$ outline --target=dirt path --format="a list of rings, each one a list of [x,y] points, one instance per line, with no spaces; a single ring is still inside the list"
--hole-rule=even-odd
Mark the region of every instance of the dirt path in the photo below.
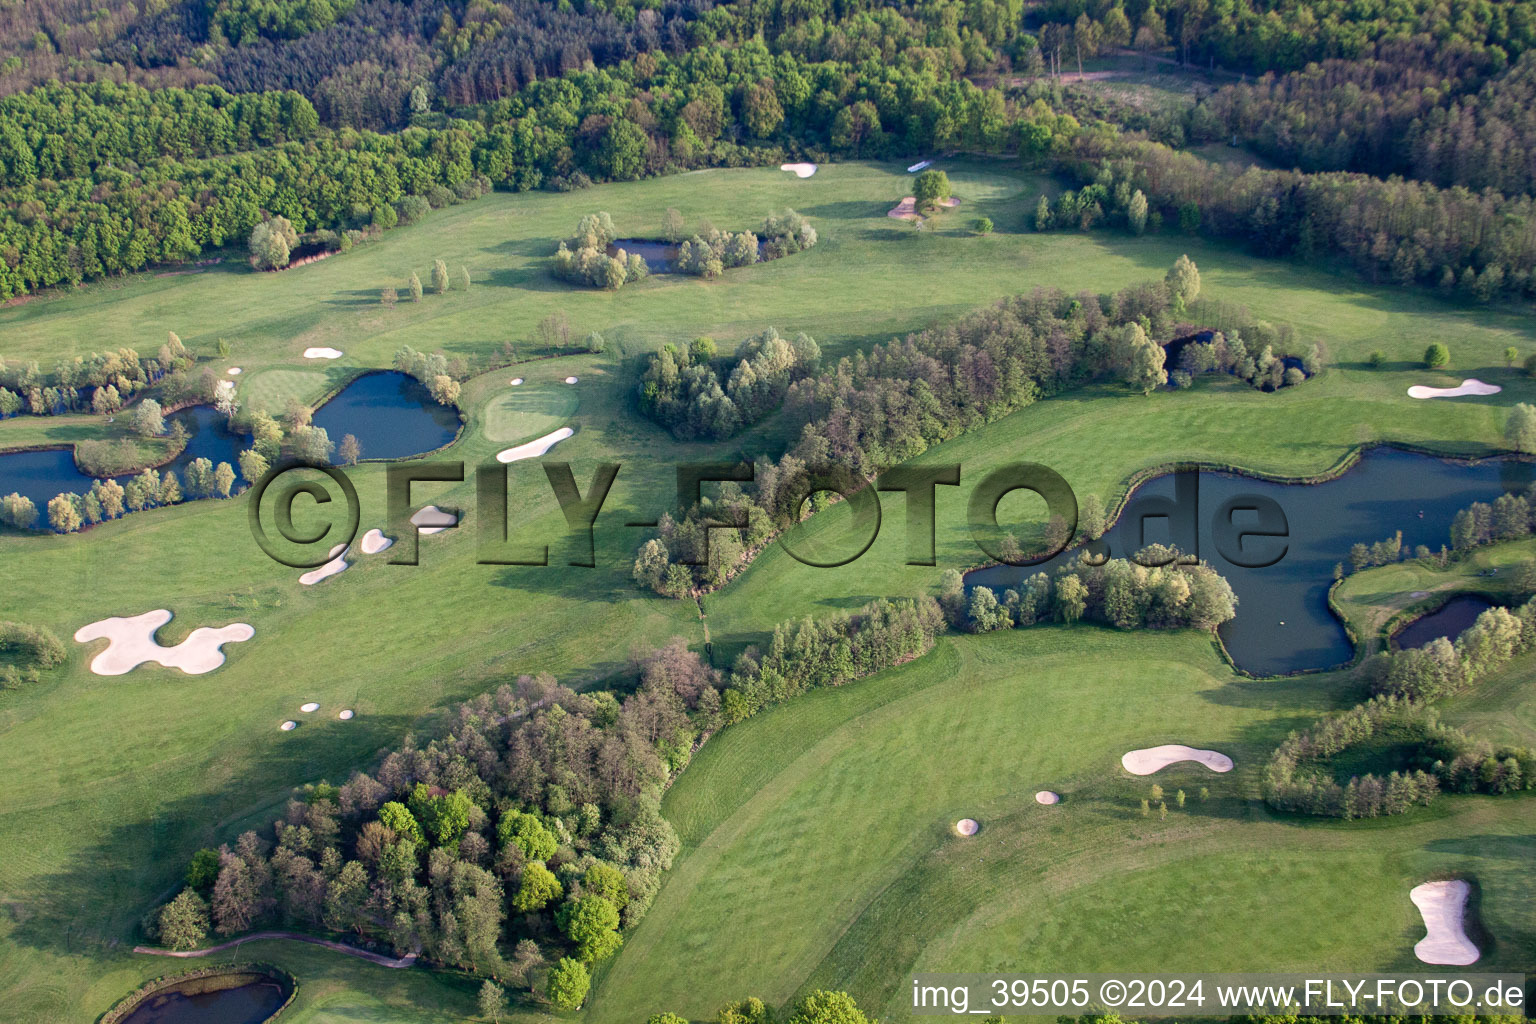
[[[252,934],[218,945],[200,950],[174,951],[142,946],[135,946],[133,953],[179,958],[198,958],[237,947],[248,942],[279,939],[305,942],[360,958],[390,969],[400,969],[412,966],[418,958],[418,952],[414,951],[398,959],[393,958],[338,942],[322,939],[299,933],[280,931],[271,931]]]

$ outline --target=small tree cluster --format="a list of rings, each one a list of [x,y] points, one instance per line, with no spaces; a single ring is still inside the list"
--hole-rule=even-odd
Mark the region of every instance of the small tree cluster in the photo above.
[[[939,600],[952,624],[973,633],[1052,622],[1072,623],[1085,620],[1102,622],[1120,629],[1167,629],[1190,628],[1210,631],[1234,617],[1237,599],[1227,581],[1206,563],[1179,565],[1176,550],[1153,545],[1132,559],[1110,559],[1097,566],[1082,558],[1060,568],[1052,575],[1039,571],[1016,588],[1008,588],[1000,599],[992,588],[980,586],[967,591],[959,571],[947,570],[941,583]]]
[[[642,256],[617,249],[611,257],[607,252],[618,236],[611,219],[605,211],[582,217],[574,236],[560,242],[553,261],[553,273],[562,279],[593,287],[616,290],[629,281],[641,280],[648,275],[648,268]]]
[[[789,341],[770,328],[743,341],[733,361],[717,361],[713,339],[701,338],[685,349],[669,343],[651,358],[640,384],[640,403],[642,411],[681,438],[724,439],[778,409],[793,382],[814,373],[819,367],[820,349],[815,340],[802,332]]]
[[[1322,816],[1365,818],[1402,813],[1431,802],[1443,788],[1458,792],[1505,793],[1531,787],[1536,766],[1536,752],[1524,748],[1496,747],[1441,723],[1434,710],[1424,703],[1380,695],[1345,712],[1321,719],[1305,733],[1293,733],[1275,751],[1265,769],[1264,788],[1266,801],[1277,808]],[[1399,744],[1409,750],[1414,763],[1405,770],[1394,770],[1384,776],[1372,773],[1352,777],[1341,784],[1329,771],[1329,759],[1388,730]]]

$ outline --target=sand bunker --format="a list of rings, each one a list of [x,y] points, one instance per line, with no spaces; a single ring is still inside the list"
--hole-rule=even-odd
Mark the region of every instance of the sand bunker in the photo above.
[[[965,818],[957,822],[954,827],[956,832],[960,835],[965,836],[972,836],[976,834],[979,829],[979,824],[973,819]]]
[[[899,204],[888,212],[887,216],[896,219],[901,219],[911,221],[920,221],[924,219],[917,213],[915,205],[915,197],[909,196],[903,198]],[[961,202],[958,198],[950,197],[933,204],[945,208],[953,208],[959,206]]]
[[[448,528],[457,525],[458,519],[454,514],[446,512],[433,505],[429,505],[420,510],[411,517],[410,522],[418,528],[418,532],[423,535],[429,535],[439,533]]]
[[[282,722],[279,728],[283,731],[291,731],[297,727],[297,722],[290,720]]]
[[[152,661],[168,668],[177,668],[188,674],[204,674],[221,666],[225,661],[222,644],[249,641],[254,635],[254,627],[243,623],[235,623],[219,628],[204,627],[193,630],[181,644],[168,649],[156,643],[155,633],[173,618],[172,611],[161,609],[130,617],[113,617],[83,626],[73,635],[76,642],[85,643],[100,639],[109,640],[107,648],[95,657],[90,666],[93,673],[106,676],[124,675],[143,663]]]
[[[529,458],[541,456],[559,442],[574,435],[573,428],[563,427],[540,438],[498,453],[497,460],[502,463],[510,463]]]
[[[338,719],[344,721],[351,720],[354,716],[355,712],[349,708],[338,712]]]
[[[241,367],[232,367],[226,370],[227,375],[236,376],[240,375],[243,371]]]
[[[347,569],[350,565],[344,559],[350,545],[338,545],[331,550],[330,555],[331,560],[323,565],[300,576],[299,580],[302,585],[311,586],[340,573]]]
[[[1053,805],[1059,803],[1061,798],[1057,793],[1050,791],[1040,791],[1035,794],[1035,799],[1039,804],[1046,805]]]
[[[1130,751],[1122,756],[1122,764],[1129,773],[1136,775],[1150,775],[1171,764],[1186,761],[1195,761],[1216,772],[1223,773],[1233,770],[1233,762],[1229,757],[1216,751],[1199,749],[1177,744],[1170,744],[1151,748]]]
[[[932,162],[931,160],[923,160],[907,168],[907,173],[916,173],[930,166]]]
[[[780,169],[784,171],[790,171],[800,178],[807,178],[813,175],[817,169],[817,165],[813,163],[787,163],[781,164]]]
[[[306,713],[312,713],[318,710],[320,706],[317,702],[308,702],[301,706],[300,711]]]
[[[1470,884],[1463,880],[1444,880],[1424,883],[1411,890],[1410,898],[1420,911],[1427,933],[1414,947],[1415,956],[1422,962],[1439,965],[1468,965],[1478,961],[1480,954],[1478,948],[1466,935],[1464,926],[1465,910],[1470,894]]]
[[[519,377],[511,379],[510,383],[513,386],[521,386],[524,382],[524,378]]]
[[[338,350],[328,347],[312,347],[304,350],[303,357],[309,359],[336,359],[342,357],[344,353]]]
[[[1501,386],[1488,384],[1473,377],[1462,381],[1460,386],[1453,388],[1437,388],[1420,385],[1410,387],[1407,392],[1410,397],[1417,399],[1424,399],[1461,396],[1466,395],[1492,395],[1503,391]]]
[[[370,555],[379,553],[389,548],[394,543],[393,539],[386,536],[378,529],[372,529],[366,532],[360,544],[362,552]]]
[[[575,376],[568,376],[564,382],[569,385],[573,385],[578,383],[579,378]]]

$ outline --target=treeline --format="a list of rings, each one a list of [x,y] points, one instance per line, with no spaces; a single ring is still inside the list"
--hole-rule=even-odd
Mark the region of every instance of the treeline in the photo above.
[[[821,351],[815,340],[801,331],[793,340],[783,339],[773,327],[744,340],[731,359],[720,360],[713,338],[699,337],[686,348],[669,343],[650,358],[640,382],[639,397],[641,411],[667,428],[679,439],[724,439],[778,409],[792,382],[818,371]]]
[[[1403,813],[1417,805],[1429,804],[1440,790],[1502,794],[1536,786],[1536,750],[1495,745],[1441,723],[1430,702],[1466,690],[1536,644],[1536,601],[1530,601],[1513,613],[1500,607],[1486,611],[1453,642],[1441,637],[1422,648],[1377,654],[1362,665],[1358,674],[1374,696],[1346,712],[1321,719],[1305,733],[1293,733],[1276,750],[1265,770],[1265,798],[1275,807],[1312,814],[1354,818]],[[1385,776],[1369,772],[1342,785],[1330,772],[1329,759],[1382,737],[1406,752],[1407,764]]]
[[[945,571],[938,600],[950,622],[958,628],[977,633],[1054,621],[1070,624],[1084,620],[1101,622],[1122,629],[1197,629],[1209,632],[1234,617],[1238,599],[1225,579],[1206,563],[1180,564],[1177,550],[1154,545],[1137,554],[1134,559],[1109,559],[1097,565],[1082,557],[1058,568],[1054,573],[1038,572],[1014,588],[1006,588],[1000,600],[994,588],[979,585],[968,590],[958,570]]]
[[[782,408],[800,438],[777,462],[758,458],[750,495],[733,484],[722,488],[718,500],[662,518],[660,536],[642,544],[633,575],[642,584],[674,598],[722,585],[777,533],[799,522],[805,515],[807,468],[835,467],[864,482],[941,442],[1063,390],[1097,378],[1114,378],[1144,393],[1167,382],[1164,348],[1152,338],[1172,339],[1178,316],[1199,296],[1199,269],[1185,256],[1163,278],[1106,296],[1041,289],[980,309],[957,320],[860,353],[789,385]],[[705,521],[739,523],[738,529],[709,529],[705,545]]]
[[[0,419],[24,412],[33,415],[56,415],[88,411],[98,414],[114,414],[142,390],[161,383],[173,403],[178,403],[191,388],[201,388],[201,383],[193,385],[195,360],[174,332],[170,332],[153,357],[144,357],[128,346],[109,352],[59,358],[46,372],[37,360],[8,361],[0,354]]]
[[[1476,194],[1462,188],[1442,189],[1427,183],[1343,173],[1308,174],[1296,171],[1238,170],[1157,144],[1104,132],[1078,134],[1069,166],[1081,181],[1095,181],[1106,161],[1129,161],[1129,180],[1164,217],[1190,231],[1239,240],[1261,255],[1291,257],[1311,262],[1338,259],[1371,280],[1426,285],[1473,302],[1536,294],[1536,199],[1526,196],[1507,198],[1493,191]]]
[[[818,619],[809,616],[777,625],[765,650],[750,648],[735,661],[722,692],[722,721],[729,725],[812,688],[837,685],[910,661],[931,650],[946,624],[940,604],[929,596],[893,601],[878,599],[855,612]]]
[[[1528,650],[1536,639],[1536,599],[1513,611],[1499,607],[1486,609],[1454,642],[1442,636],[1419,648],[1378,653],[1361,665],[1359,674],[1373,695],[1388,695],[1415,701],[1432,701],[1466,691],[1487,675],[1501,668],[1517,655]]]
[[[1536,524],[1536,509],[1532,505],[1532,488],[1527,494],[1503,494],[1492,502],[1474,502],[1455,514],[1450,529],[1450,541],[1453,552],[1463,553],[1487,544],[1520,539],[1531,535]]]
[[[544,994],[558,1007],[571,1010],[584,1001],[591,967],[613,955],[650,905],[680,845],[659,807],[660,796],[708,733],[812,687],[838,684],[914,658],[931,648],[944,620],[932,598],[898,602],[877,601],[859,612],[780,626],[765,653],[749,647],[724,679],[681,640],[634,658],[630,669],[638,684],[626,697],[609,690],[576,693],[547,676],[524,677],[456,707],[442,735],[418,747],[411,736],[371,774],[357,772],[341,787],[322,783],[300,789],[270,830],[244,832],[235,843],[194,855],[182,893],[151,915],[146,926],[165,946],[187,950],[204,944],[210,930],[225,937],[276,924],[335,933],[401,953],[419,948],[430,961],[522,985],[539,966],[552,962]]]

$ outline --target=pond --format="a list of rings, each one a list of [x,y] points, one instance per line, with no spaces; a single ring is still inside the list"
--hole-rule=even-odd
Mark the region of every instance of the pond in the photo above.
[[[1474,623],[1478,616],[1495,605],[1490,601],[1478,595],[1459,595],[1449,600],[1438,609],[1413,621],[1392,635],[1393,645],[1399,649],[1421,648],[1439,637],[1445,637],[1453,640]]]
[[[679,249],[678,245],[662,241],[641,239],[618,239],[607,247],[607,254],[611,257],[615,255],[618,249],[623,249],[626,253],[641,255],[645,260],[650,274],[669,274],[676,273],[675,263]]]
[[[325,428],[336,445],[349,432],[359,439],[363,458],[389,460],[424,454],[453,442],[461,426],[458,411],[435,402],[424,386],[406,374],[390,371],[366,374],[351,383],[315,413],[314,424]],[[0,453],[0,495],[19,493],[31,499],[42,514],[49,500],[62,493],[85,493],[96,479],[78,469],[71,448],[55,449]],[[197,406],[167,417],[181,422],[189,432],[188,445],[174,461],[157,468],[162,473],[169,469],[184,478],[184,468],[197,458],[207,458],[216,465],[224,461],[238,469],[238,452],[249,444],[249,437],[229,432],[223,417],[210,406]],[[124,483],[136,474],[128,474],[115,478]]]
[[[1352,543],[1385,540],[1401,529],[1405,550],[1422,543],[1436,550],[1448,541],[1451,521],[1457,511],[1474,501],[1490,501],[1505,491],[1522,492],[1533,480],[1532,464],[1511,460],[1453,461],[1392,449],[1374,449],[1344,476],[1316,485],[1272,483],[1229,473],[1198,472],[1197,514],[1199,554],[1229,581],[1240,602],[1236,617],[1221,628],[1222,641],[1238,666],[1258,676],[1327,668],[1350,661],[1354,653],[1342,624],[1327,607],[1327,596],[1336,562],[1347,562]],[[1213,513],[1229,498],[1252,495],[1267,497],[1278,503],[1287,519],[1289,537],[1283,559],[1268,568],[1244,568],[1228,562],[1216,549],[1211,528]],[[1147,518],[1142,539],[1131,536],[1138,521],[1137,507],[1149,499],[1172,499],[1175,476],[1168,473],[1137,488],[1126,511],[1107,535],[1111,557],[1123,557],[1148,543],[1172,543],[1168,519]],[[966,583],[1003,589],[1017,585],[1020,579],[1076,556],[1069,551],[1044,567],[991,566],[968,573]]]
[[[457,410],[435,402],[424,386],[409,375],[393,371],[383,371],[360,376],[316,411],[313,418],[314,425],[324,428],[332,442],[338,445],[346,434],[352,434],[360,443],[362,458],[373,460],[399,459],[428,453],[449,444],[457,437],[461,423]]]
[[[269,1019],[287,1000],[287,992],[283,984],[274,979],[258,976],[257,980],[216,991],[196,991],[201,985],[196,983],[168,988],[152,994],[123,1020],[122,1024],[258,1024]]]
[[[49,501],[60,493],[83,493],[89,490],[96,478],[81,471],[76,465],[72,449],[62,448],[0,454],[0,495],[18,493],[31,499],[41,512]],[[209,406],[198,406],[172,415],[167,419],[181,422],[189,432],[188,445],[174,461],[157,468],[160,473],[172,468],[182,477],[186,466],[198,458],[207,458],[216,465],[221,461],[237,466],[237,455],[246,439],[229,431],[222,416]],[[136,474],[128,474],[115,478],[124,483]]]

